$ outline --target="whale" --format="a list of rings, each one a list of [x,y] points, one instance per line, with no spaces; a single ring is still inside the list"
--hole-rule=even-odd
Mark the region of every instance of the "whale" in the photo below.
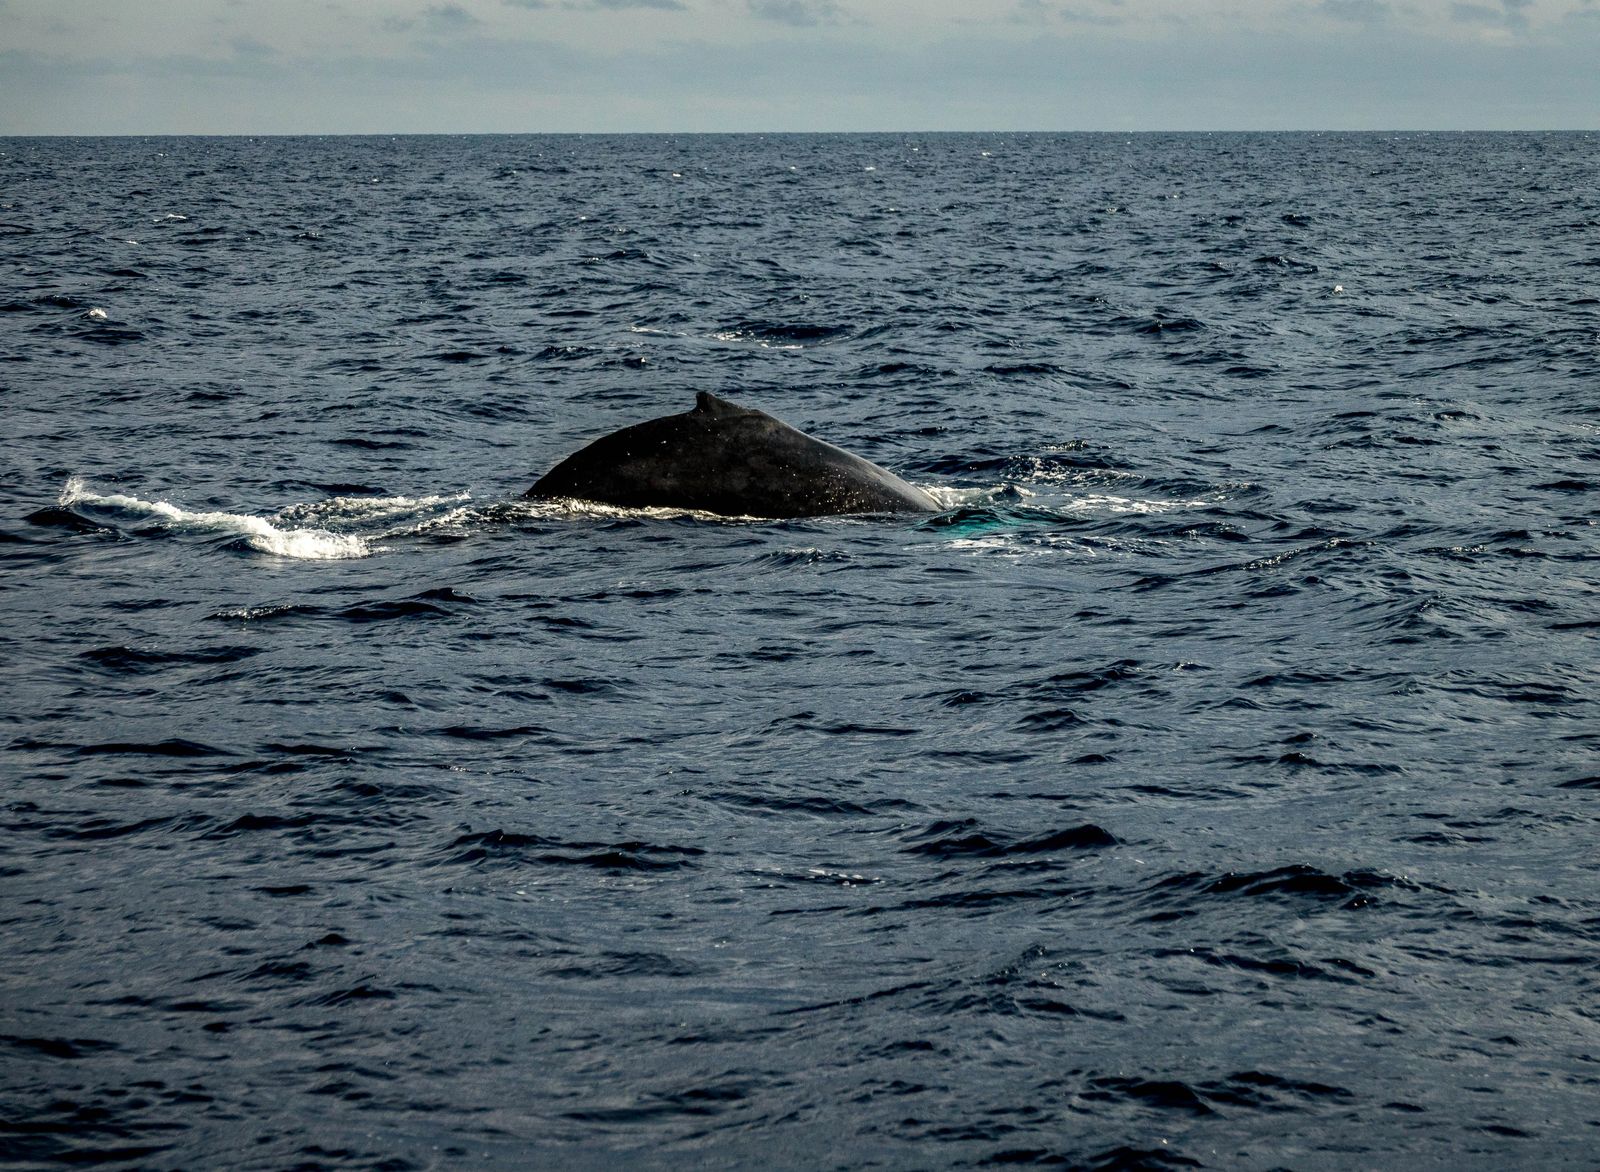
[[[700,392],[692,410],[639,423],[600,437],[555,465],[524,494],[524,499],[564,499],[631,508],[676,508],[732,517],[785,518],[884,513],[934,513],[942,508],[932,496],[878,465],[807,434],[765,412]]]

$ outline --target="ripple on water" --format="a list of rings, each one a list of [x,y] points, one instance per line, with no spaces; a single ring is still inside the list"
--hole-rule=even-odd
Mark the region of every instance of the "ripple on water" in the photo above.
[[[647,1163],[1130,1168],[1394,1166],[1451,1157],[1487,1167],[1587,1167],[1600,902],[1595,880],[1594,357],[1592,142],[1580,135],[913,135],[8,140],[1,353],[9,378],[0,586],[6,597],[3,830],[5,1153],[15,1163],[342,1168]],[[927,517],[770,520],[520,499],[529,483],[588,438],[680,408],[699,390],[751,400],[900,472],[943,506]]]

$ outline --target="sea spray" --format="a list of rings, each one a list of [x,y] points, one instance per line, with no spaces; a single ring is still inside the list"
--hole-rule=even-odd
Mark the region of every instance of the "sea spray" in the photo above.
[[[251,547],[264,553],[300,560],[325,560],[364,557],[372,551],[369,542],[360,536],[334,533],[322,528],[284,528],[263,517],[218,511],[190,511],[163,500],[151,501],[121,493],[104,494],[93,492],[81,478],[73,477],[67,483],[59,498],[63,507],[79,504],[112,509],[162,520],[177,531],[222,533],[242,536]]]

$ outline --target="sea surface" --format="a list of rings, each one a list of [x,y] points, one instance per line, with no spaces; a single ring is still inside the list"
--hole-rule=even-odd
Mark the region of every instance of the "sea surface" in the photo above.
[[[1600,1110],[1600,135],[1576,133],[4,139],[0,154],[0,1165],[169,1169],[698,1168],[1594,1169]],[[555,461],[610,429],[689,408],[700,390],[764,409],[926,487],[943,513],[771,521],[519,499]]]

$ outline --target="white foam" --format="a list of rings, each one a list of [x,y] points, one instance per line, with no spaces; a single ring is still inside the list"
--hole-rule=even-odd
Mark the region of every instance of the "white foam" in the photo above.
[[[637,507],[619,506],[572,498],[538,498],[516,501],[516,509],[529,519],[583,520],[639,519],[646,520],[665,520],[690,519],[714,522],[745,522],[773,520],[752,515],[727,515],[689,508],[666,506]]]
[[[1216,502],[1205,498],[1197,498],[1186,500],[1143,500],[1109,494],[1086,494],[1076,498],[1072,503],[1078,508],[1116,514],[1156,514],[1182,509],[1194,509],[1206,507]]]
[[[965,488],[931,484],[914,485],[932,497],[942,510],[946,511],[957,508],[980,508],[1008,498],[1020,498],[1025,500],[1036,495],[1022,486],[1008,483],[1001,483],[987,487]]]
[[[789,351],[799,351],[805,347],[800,343],[780,343],[758,338],[737,330],[726,331],[715,331],[708,335],[713,340],[738,343],[751,343],[759,348]]]
[[[312,503],[290,505],[279,511],[275,519],[281,522],[308,523],[335,521],[380,521],[450,505],[458,505],[470,499],[470,493],[464,491],[453,494],[416,497],[399,496],[389,497],[339,496]]]
[[[417,536],[437,532],[465,532],[485,522],[484,511],[472,506],[461,506],[387,533],[383,536],[390,539]]]
[[[949,548],[1018,560],[1070,553],[1089,558],[1098,557],[1097,551],[1069,535],[997,533],[973,537],[957,538],[949,542]]]
[[[164,520],[172,528],[189,531],[230,533],[243,536],[251,547],[265,553],[294,559],[321,560],[363,557],[370,553],[370,544],[359,536],[336,534],[324,529],[281,528],[263,517],[215,511],[197,512],[183,509],[164,501],[149,501],[123,494],[101,494],[93,492],[79,477],[68,481],[59,499],[63,507],[79,503],[111,508]]]

